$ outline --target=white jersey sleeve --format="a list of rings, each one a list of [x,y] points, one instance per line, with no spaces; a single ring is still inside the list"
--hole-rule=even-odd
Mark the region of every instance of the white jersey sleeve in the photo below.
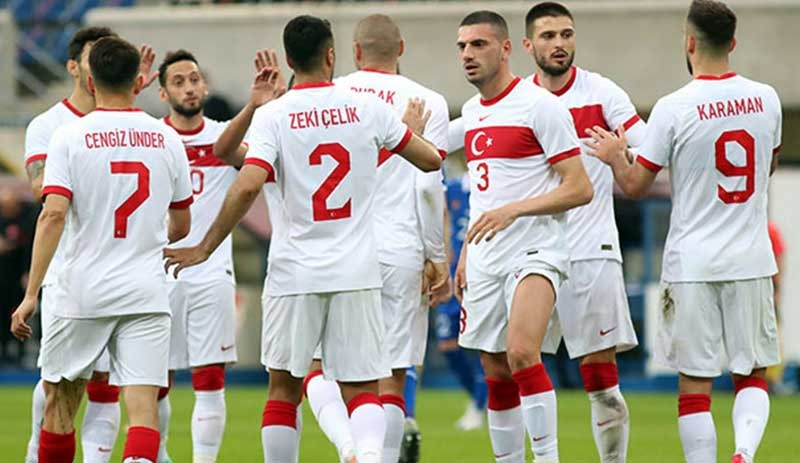
[[[604,91],[607,103],[603,105],[604,119],[609,123],[611,131],[616,131],[621,125],[625,130],[630,147],[639,147],[644,140],[646,125],[637,112],[627,93],[616,84],[609,79],[603,78],[605,85]],[[579,134],[583,138],[586,134]]]
[[[424,172],[417,170],[416,175],[417,213],[420,226],[425,258],[437,263],[447,262],[447,257],[444,236],[444,213],[445,203],[442,170],[431,172]],[[448,108],[445,99],[440,96],[425,103],[431,111],[431,117],[426,127],[424,137],[434,145],[444,159],[448,151]]]
[[[548,93],[540,99],[538,110],[531,113],[531,126],[536,134],[548,162],[553,165],[564,159],[581,154],[578,140],[575,133],[573,120],[567,108],[554,96]]]
[[[448,147],[450,153],[464,148],[465,130],[464,122],[461,116],[450,121],[448,129]]]
[[[50,139],[58,127],[54,125],[48,120],[40,116],[32,120],[28,126],[25,133],[25,161],[26,165],[37,160],[45,160],[47,156]]]
[[[48,153],[47,168],[44,173],[43,186],[43,198],[50,194],[58,194],[72,200],[73,185],[70,173],[68,155],[69,157],[69,150],[64,136],[65,130],[69,130],[69,124],[57,130],[53,135],[45,151]]]
[[[650,115],[648,122],[644,141],[639,145],[638,154],[635,161],[653,172],[657,172],[662,168],[668,166],[673,148],[675,137],[674,111],[670,107],[668,102],[663,99],[657,102]]]
[[[270,105],[266,104],[258,109],[255,113],[250,127],[258,127],[258,130],[252,131],[247,139],[249,146],[246,156],[245,164],[251,164],[260,166],[273,175],[275,171],[275,164],[278,158],[279,153],[277,126],[272,119]]]
[[[172,193],[172,200],[170,204],[170,208],[175,209],[180,209],[189,206],[193,200],[193,187],[190,175],[188,162],[182,142],[178,136],[165,131],[165,135],[166,148],[173,156],[175,173],[173,178]]]

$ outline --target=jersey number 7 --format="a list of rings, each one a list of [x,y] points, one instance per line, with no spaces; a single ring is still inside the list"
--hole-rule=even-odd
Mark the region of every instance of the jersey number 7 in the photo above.
[[[150,171],[144,163],[137,161],[111,161],[111,174],[133,174],[137,176],[137,189],[118,207],[114,210],[114,238],[127,238],[127,232],[128,218],[150,197]]]

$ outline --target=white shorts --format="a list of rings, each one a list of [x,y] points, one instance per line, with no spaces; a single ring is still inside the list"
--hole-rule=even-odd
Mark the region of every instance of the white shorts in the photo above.
[[[381,292],[381,303],[385,328],[385,334],[384,343],[390,364],[391,369],[403,369],[423,363],[425,353],[428,328],[428,310],[421,295],[422,281],[422,272],[399,267],[381,264],[381,273],[383,285]]]
[[[262,363],[266,368],[287,371],[293,376],[299,378],[306,376],[316,348],[320,344],[323,373],[327,379],[349,382],[371,381],[390,376],[391,372],[384,343],[384,323],[381,308],[380,288],[331,293],[306,294],[287,296],[263,296],[262,351]]]
[[[458,342],[461,347],[494,353],[506,352],[508,322],[513,299],[518,284],[526,277],[530,275],[540,275],[548,279],[556,292],[563,279],[563,275],[555,266],[543,261],[531,261],[523,268],[503,277],[488,278],[484,277],[477,278],[473,281],[468,281],[463,293],[463,306],[461,330]]]
[[[171,281],[169,285],[169,297],[172,314],[172,327],[170,347],[169,370],[176,370],[216,364],[236,363],[237,357],[235,341],[235,285],[230,281],[216,281],[204,283],[195,283],[180,281]]]
[[[773,289],[771,277],[757,279],[719,282],[677,283],[664,284],[655,354],[655,361],[690,376],[703,377],[714,377],[720,375],[723,368],[740,375],[748,375],[756,368],[766,367],[780,363],[777,322],[773,305]],[[722,352],[727,355],[728,365],[723,365]]]
[[[621,263],[608,259],[597,259],[570,262],[569,277],[558,291],[558,301],[542,346],[542,352],[551,354],[556,352],[563,336],[570,358],[578,358],[596,352],[615,347],[617,352],[622,352],[635,348],[638,342],[630,315]]]
[[[41,292],[40,314],[41,330],[42,331],[39,355],[37,359],[37,367],[42,368],[42,347],[45,339],[48,335],[54,319],[53,311],[63,296],[63,292],[61,291],[60,287],[54,284],[50,284],[42,287]],[[110,372],[110,357],[108,349],[104,349],[95,363],[93,367],[93,371],[106,372]]]
[[[41,377],[48,382],[59,382],[62,378],[71,381],[90,378],[96,361],[107,347],[110,355],[110,383],[117,386],[146,385],[163,387],[167,386],[167,360],[169,348],[170,316],[165,313],[155,314],[141,314],[91,319],[77,319],[54,316],[47,335],[43,340],[41,353],[42,365]]]

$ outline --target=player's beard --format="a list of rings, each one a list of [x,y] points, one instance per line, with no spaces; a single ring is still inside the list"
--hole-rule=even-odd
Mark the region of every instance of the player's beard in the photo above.
[[[198,101],[197,105],[193,107],[186,106],[170,98],[170,104],[173,110],[177,113],[186,118],[190,118],[195,116],[203,111],[204,106],[205,98],[201,97]]]
[[[562,65],[552,65],[545,59],[547,58],[540,56],[534,49],[534,58],[538,66],[542,71],[544,73],[550,76],[557,77],[561,76],[571,69],[575,56],[574,52],[570,54],[568,60]]]

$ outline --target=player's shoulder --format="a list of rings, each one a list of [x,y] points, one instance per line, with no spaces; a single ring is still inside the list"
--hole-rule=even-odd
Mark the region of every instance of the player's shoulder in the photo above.
[[[58,127],[72,119],[80,117],[79,113],[72,113],[70,109],[66,106],[65,100],[61,100],[36,116],[28,123],[27,130],[31,131],[42,130],[52,132]],[[75,114],[71,119],[69,114]]]
[[[742,86],[746,86],[753,89],[758,92],[762,94],[770,97],[774,99],[779,102],[780,100],[777,92],[774,87],[767,83],[755,80],[742,75],[736,75],[742,83]]]
[[[613,96],[621,94],[625,94],[627,97],[627,92],[612,79],[600,73],[582,68],[576,67],[577,76],[576,80],[578,84],[589,89],[598,94],[604,96]]]

